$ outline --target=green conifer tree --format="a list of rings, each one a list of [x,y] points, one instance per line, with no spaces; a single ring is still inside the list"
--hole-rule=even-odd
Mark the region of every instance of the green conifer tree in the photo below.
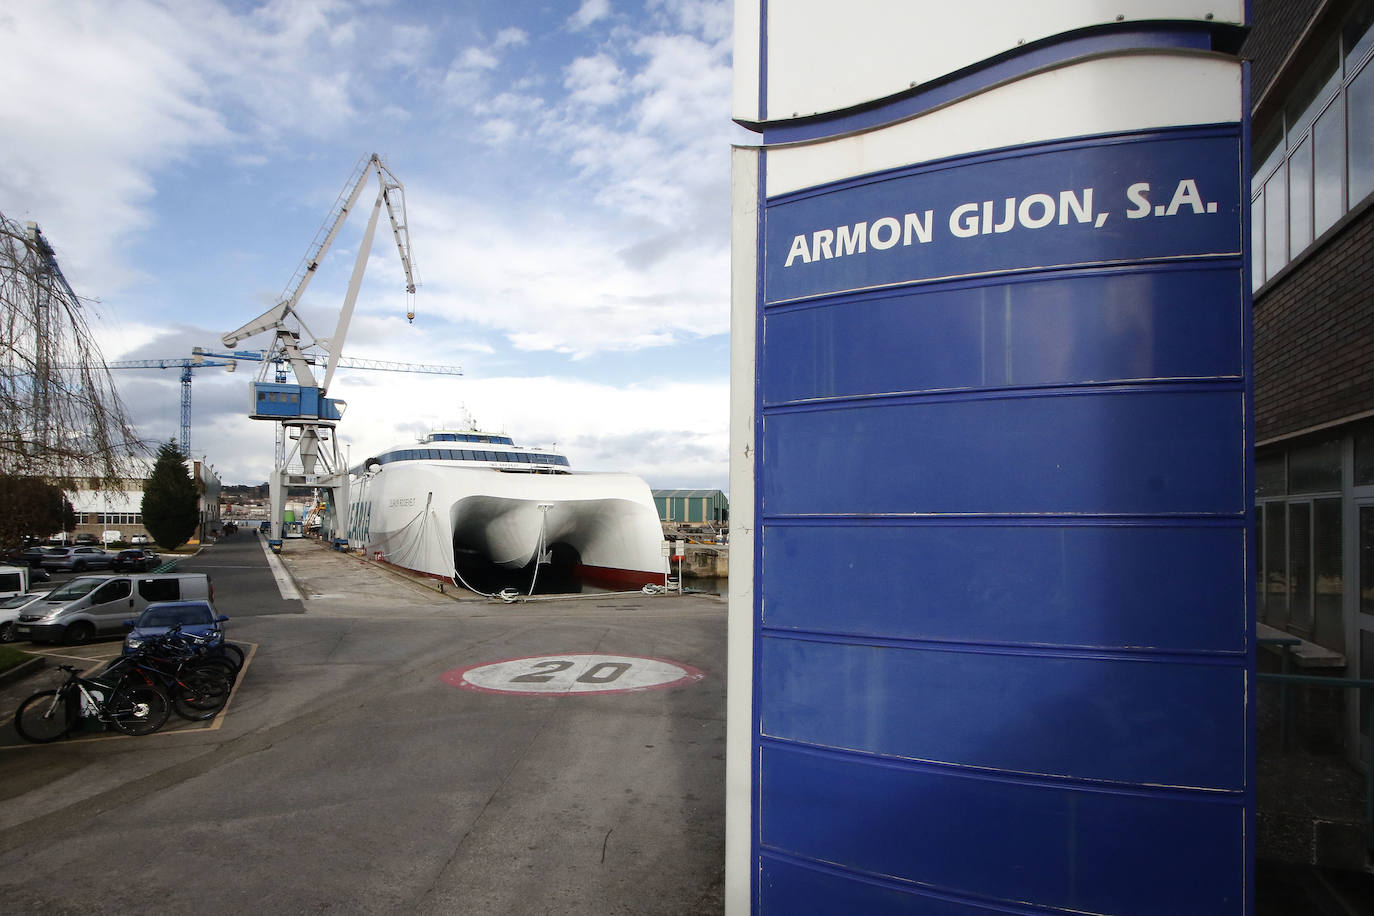
[[[194,534],[198,521],[198,493],[196,485],[187,468],[186,457],[172,440],[159,447],[151,475],[145,483],[142,510],[144,526],[155,541],[165,549],[175,549],[185,543]]]

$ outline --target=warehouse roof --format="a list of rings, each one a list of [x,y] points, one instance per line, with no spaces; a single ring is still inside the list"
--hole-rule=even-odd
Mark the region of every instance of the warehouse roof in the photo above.
[[[718,489],[654,489],[652,493],[653,497],[658,498],[726,498],[724,492]]]

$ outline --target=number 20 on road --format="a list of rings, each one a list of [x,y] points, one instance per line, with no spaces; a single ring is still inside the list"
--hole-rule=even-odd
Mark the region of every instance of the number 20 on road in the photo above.
[[[561,654],[525,657],[491,662],[446,671],[440,678],[449,685],[483,692],[554,695],[633,692],[682,686],[703,679],[704,672],[682,663],[657,658],[596,654]]]

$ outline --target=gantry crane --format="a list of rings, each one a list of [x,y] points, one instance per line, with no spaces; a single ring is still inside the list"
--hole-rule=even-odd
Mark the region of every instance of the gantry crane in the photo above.
[[[233,349],[241,342],[260,333],[272,332],[274,337],[263,358],[257,379],[252,385],[251,418],[277,422],[277,449],[269,485],[271,511],[269,541],[274,550],[280,550],[285,491],[288,486],[327,487],[335,509],[334,524],[346,517],[349,502],[348,477],[333,430],[342,417],[344,402],[326,396],[341,354],[382,206],[386,207],[406,279],[407,319],[414,319],[413,298],[416,289],[402,184],[375,153],[361,160],[336,201],[332,215],[320,229],[279,302],[263,314],[222,337],[223,346]],[[364,186],[374,172],[380,187],[356,259],[334,334],[329,338],[314,337],[296,310],[305,289],[357,201]],[[302,473],[291,473],[288,466],[298,454]],[[323,379],[315,378],[314,367],[323,363]],[[294,376],[294,383],[286,380],[287,365]],[[288,452],[287,440],[295,442]]]
[[[180,369],[181,399],[180,410],[179,445],[183,454],[190,455],[190,430],[192,415],[192,374],[195,369],[215,367],[222,367],[229,372],[234,372],[239,362],[260,362],[266,358],[266,351],[260,350],[253,351],[217,352],[194,346],[191,357],[116,361],[108,364],[109,369]],[[463,370],[459,366],[432,364],[419,364],[373,360],[342,358],[338,364],[339,368],[449,375],[461,375]],[[278,381],[285,381],[279,364]],[[307,362],[314,363],[313,357],[307,356]]]

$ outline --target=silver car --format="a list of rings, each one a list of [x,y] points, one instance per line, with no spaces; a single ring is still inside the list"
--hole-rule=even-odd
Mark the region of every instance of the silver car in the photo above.
[[[91,569],[109,569],[115,557],[99,547],[79,546],[77,547],[55,549],[41,561],[44,568],[54,570],[66,570],[79,573]]]

